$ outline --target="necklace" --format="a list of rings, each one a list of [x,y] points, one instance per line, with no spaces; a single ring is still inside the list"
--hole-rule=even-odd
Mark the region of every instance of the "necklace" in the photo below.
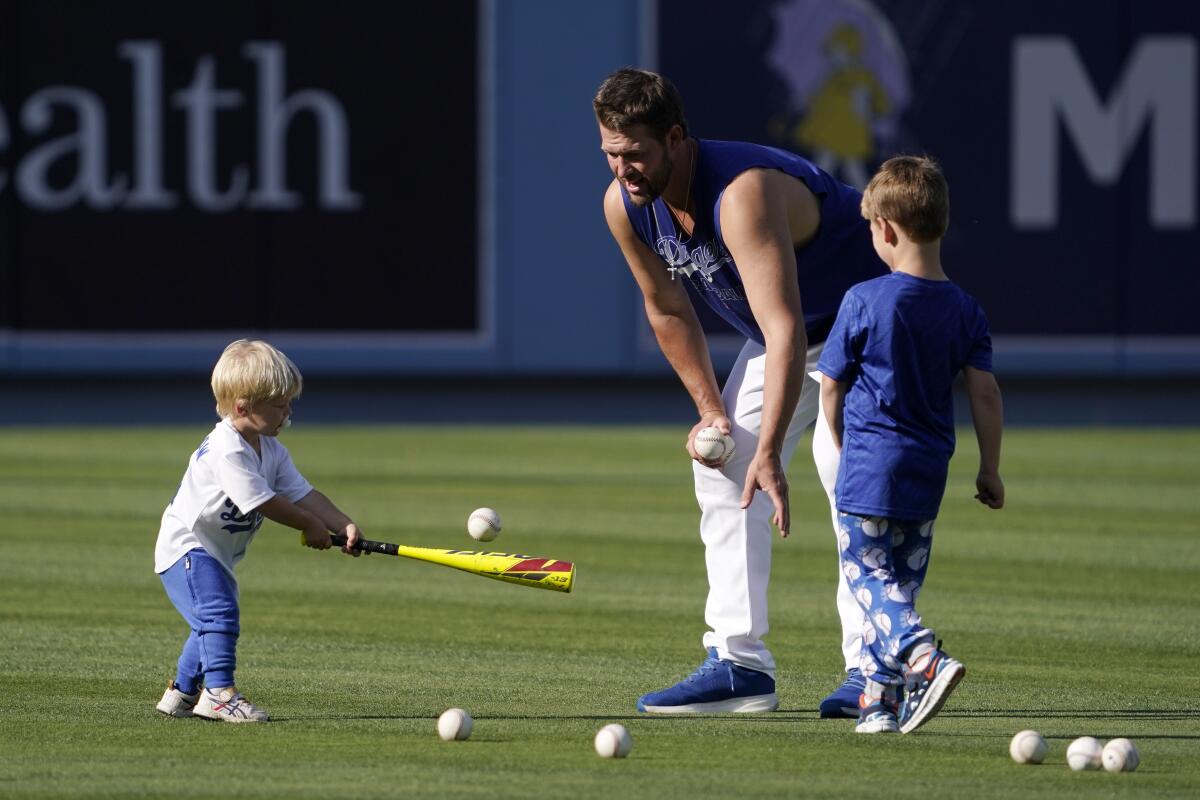
[[[666,203],[664,198],[664,203],[667,207],[673,219],[679,230],[680,236],[678,240],[681,244],[690,240],[695,231],[696,220],[693,214],[692,220],[693,224],[691,233],[685,233],[685,229],[681,219],[670,203]],[[686,215],[688,206],[691,201],[690,191],[695,172],[695,163],[697,146],[690,149],[689,175],[684,206],[681,211]]]

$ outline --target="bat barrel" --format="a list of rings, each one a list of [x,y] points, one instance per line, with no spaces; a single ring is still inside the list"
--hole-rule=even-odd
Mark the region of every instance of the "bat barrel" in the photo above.
[[[530,587],[568,593],[572,590],[576,567],[572,562],[536,557],[515,553],[486,552],[469,550],[441,550],[360,539],[354,548],[358,550],[405,557],[449,567],[492,579]],[[331,533],[332,544],[344,547],[347,537]]]
[[[399,555],[441,564],[504,582],[567,593],[571,591],[575,574],[575,565],[570,562],[511,553],[451,550],[437,550],[415,547],[399,546]]]

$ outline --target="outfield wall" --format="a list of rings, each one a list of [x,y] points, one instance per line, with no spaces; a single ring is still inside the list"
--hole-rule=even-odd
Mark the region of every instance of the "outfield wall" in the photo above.
[[[607,176],[588,102],[598,82],[617,65],[657,65],[680,85],[697,136],[746,139],[798,149],[855,183],[891,152],[928,152],[941,159],[951,183],[954,219],[944,252],[951,275],[982,300],[992,321],[1002,376],[1200,376],[1200,336],[1196,166],[1200,15],[1186,4],[1161,0],[1097,2],[1082,16],[1070,4],[799,0],[564,3],[547,0],[459,0],[412,8],[384,1],[341,4],[255,2],[176,7],[146,1],[96,5],[53,0],[10,0],[0,5],[0,375],[203,374],[228,339],[262,335],[283,346],[309,375],[408,376],[656,376],[668,371],[642,318],[637,292],[605,228],[599,205]],[[710,322],[718,366],[729,364],[738,342]]]

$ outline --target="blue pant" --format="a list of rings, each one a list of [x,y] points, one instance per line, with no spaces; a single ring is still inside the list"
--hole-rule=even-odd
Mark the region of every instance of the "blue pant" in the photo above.
[[[214,559],[202,549],[193,549],[160,575],[169,599],[191,628],[190,634],[183,647],[178,663],[175,683],[179,690],[187,694],[194,694],[202,678],[205,685],[211,688],[234,686],[234,673],[236,665],[236,645],[240,630],[240,617],[237,585],[233,577]]]
[[[933,631],[922,626],[915,604],[926,574],[932,541],[933,521],[910,521],[861,516],[839,512],[839,548],[842,567],[850,590],[866,616],[860,667],[866,678],[882,685],[897,686],[903,683],[904,657],[914,645],[933,641]]]

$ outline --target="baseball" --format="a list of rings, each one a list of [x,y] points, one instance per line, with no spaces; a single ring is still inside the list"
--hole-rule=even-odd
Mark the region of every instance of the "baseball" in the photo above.
[[[1073,771],[1093,770],[1099,769],[1101,765],[1102,749],[1100,742],[1093,737],[1086,736],[1075,739],[1069,746],[1066,754],[1067,763]]]
[[[501,530],[501,522],[499,514],[491,508],[484,507],[477,509],[470,514],[467,524],[468,533],[475,540],[485,542],[495,539]]]
[[[1104,769],[1110,772],[1135,771],[1140,763],[1140,755],[1135,745],[1128,738],[1118,738],[1110,741],[1103,747],[1101,759]]]
[[[1022,730],[1013,737],[1010,743],[1010,755],[1017,764],[1041,764],[1047,753],[1047,743],[1039,732],[1032,730]]]
[[[473,730],[473,719],[467,712],[459,708],[450,708],[440,715],[437,726],[439,737],[444,741],[467,740]]]
[[[694,448],[697,454],[705,460],[718,462],[724,465],[735,453],[735,444],[731,437],[722,433],[718,428],[712,426],[701,429],[696,435],[694,441]]]
[[[627,729],[622,724],[612,723],[605,726],[598,731],[594,740],[594,746],[597,754],[603,758],[623,758],[628,755],[632,747],[632,739]]]

